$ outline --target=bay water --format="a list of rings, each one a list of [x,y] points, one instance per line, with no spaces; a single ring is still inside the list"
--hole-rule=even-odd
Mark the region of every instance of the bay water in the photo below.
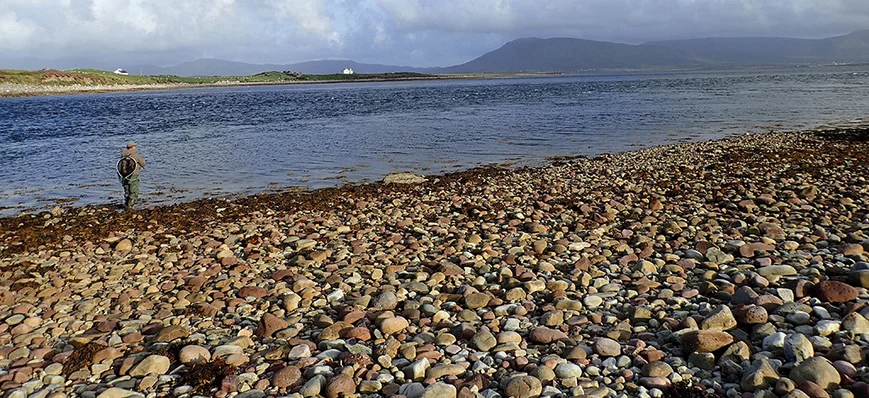
[[[142,175],[141,204],[151,206],[201,198],[320,187],[376,181],[389,173],[409,171],[429,176],[484,165],[540,165],[557,156],[591,156],[686,141],[717,139],[732,135],[777,130],[795,130],[860,122],[869,112],[869,65],[833,65],[829,66],[717,71],[609,73],[468,80],[446,80],[203,88],[173,90],[0,99],[0,217],[49,208],[55,205],[121,204],[123,192],[114,167],[126,142],[134,139],[148,164]]]

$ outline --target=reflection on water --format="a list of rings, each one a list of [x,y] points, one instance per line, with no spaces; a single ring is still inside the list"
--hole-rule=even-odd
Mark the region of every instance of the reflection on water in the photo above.
[[[149,164],[142,177],[143,203],[154,205],[203,197],[274,190],[298,186],[313,188],[378,179],[392,171],[415,171],[426,174],[447,172],[483,164],[514,162],[533,165],[551,156],[593,155],[681,141],[716,138],[749,131],[802,128],[863,117],[869,103],[869,74],[865,66],[780,69],[776,70],[571,76],[477,80],[212,88],[167,91],[8,99],[0,99],[0,209],[0,215],[10,215],[25,208],[46,207],[46,201],[76,198],[75,204],[119,202],[123,194],[113,169],[121,147],[132,138]]]

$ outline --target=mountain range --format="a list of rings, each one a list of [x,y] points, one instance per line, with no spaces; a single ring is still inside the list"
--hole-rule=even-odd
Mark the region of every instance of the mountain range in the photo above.
[[[168,67],[149,65],[106,65],[94,60],[83,58],[63,58],[52,60],[25,58],[0,61],[0,69],[68,69],[79,68],[112,69],[118,66],[134,74],[194,76],[242,76],[268,71],[290,71],[311,74],[339,73],[345,68],[351,68],[357,73],[413,72],[439,74],[535,72],[575,72],[588,70],[659,69],[781,64],[824,63],[852,63],[869,62],[869,29],[844,35],[822,39],[771,38],[767,37],[715,38],[657,41],[635,45],[570,38],[524,38],[511,41],[501,47],[463,64],[442,68],[423,68],[402,66],[358,63],[350,60],[324,60],[290,64],[254,64],[216,59],[200,59]]]

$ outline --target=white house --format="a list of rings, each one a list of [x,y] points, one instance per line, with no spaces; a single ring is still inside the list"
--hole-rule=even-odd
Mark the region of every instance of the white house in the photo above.
[[[346,75],[350,75],[354,74],[354,71],[350,68],[346,68],[343,70],[343,74]]]
[[[128,72],[126,70],[118,68],[114,72],[115,74],[124,75],[128,75]]]

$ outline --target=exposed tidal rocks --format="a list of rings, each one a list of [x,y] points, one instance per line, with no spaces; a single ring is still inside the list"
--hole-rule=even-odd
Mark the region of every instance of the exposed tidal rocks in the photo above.
[[[750,135],[719,141],[665,146],[630,153],[561,161],[537,169],[479,169],[406,184],[375,184],[305,193],[260,195],[232,200],[207,200],[126,214],[106,208],[86,207],[0,220],[0,389],[5,397],[160,397],[165,396],[286,397],[535,397],[539,396],[658,397],[664,396],[859,397],[868,395],[869,307],[869,235],[869,141],[864,130],[830,130],[818,132]]]

